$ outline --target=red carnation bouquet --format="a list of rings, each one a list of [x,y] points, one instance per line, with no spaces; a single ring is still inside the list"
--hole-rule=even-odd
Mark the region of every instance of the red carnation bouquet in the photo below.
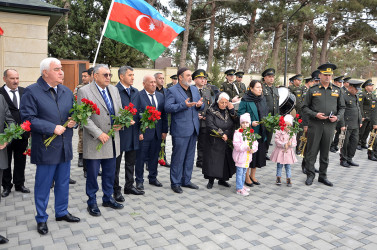
[[[141,133],[144,134],[147,128],[151,128],[149,129],[155,128],[156,123],[161,119],[161,112],[155,109],[157,108],[153,106],[147,106],[145,110],[142,114],[142,117],[140,121],[141,125],[140,124]]]
[[[244,129],[240,128],[238,131],[243,134],[242,135],[243,141],[246,141],[247,139],[249,146],[251,150],[253,146],[253,142],[256,141],[262,137],[259,134],[255,133],[254,134],[254,129],[250,128]]]
[[[301,122],[302,124],[302,119],[300,119],[300,115],[298,114],[296,114],[296,116],[291,127],[290,127],[288,132],[291,139],[295,134],[296,134],[303,130],[300,126]]]
[[[158,162],[160,165],[164,166],[166,165],[165,158],[165,140],[162,140],[161,145],[161,149],[159,153],[159,157]]]
[[[68,112],[72,113],[71,118],[64,123],[63,127],[67,127],[70,120],[74,120],[77,124],[86,125],[87,123],[87,119],[93,114],[101,115],[100,114],[100,110],[95,103],[85,98],[81,99],[81,104],[77,104],[77,97],[75,97],[75,100],[72,109]],[[55,134],[50,137],[44,141],[45,146],[47,147],[51,144],[50,143],[58,136]]]
[[[23,155],[30,156],[31,156],[31,136],[29,136],[28,141],[28,145],[26,149],[23,153]]]
[[[117,117],[113,115],[111,116],[113,120],[113,125],[109,132],[107,133],[109,137],[114,137],[115,135],[115,130],[113,130],[117,127],[122,127],[124,126],[128,128],[130,126],[134,124],[133,120],[133,116],[137,114],[137,110],[132,103],[129,103],[129,106],[125,106],[124,109],[120,109]],[[100,142],[97,146],[96,148],[98,152],[100,151],[104,143]]]
[[[3,133],[1,134],[0,135],[0,145],[11,142],[14,139],[19,139],[23,138],[21,137],[24,132],[28,132],[32,129],[30,127],[31,123],[27,120],[25,122],[20,125],[17,125],[14,123],[11,124],[5,128]]]

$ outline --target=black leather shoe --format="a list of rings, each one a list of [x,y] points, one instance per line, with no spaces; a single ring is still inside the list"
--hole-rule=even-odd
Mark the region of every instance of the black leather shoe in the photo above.
[[[340,161],[340,165],[347,168],[350,168],[350,164],[346,161]]]
[[[253,183],[249,183],[245,182],[245,185],[249,187],[253,187],[255,185]]]
[[[122,204],[118,203],[115,201],[110,201],[108,202],[104,202],[101,204],[105,207],[109,207],[115,209],[123,209],[124,206]]]
[[[183,193],[183,191],[180,186],[174,186],[170,188],[176,193]]]
[[[80,220],[80,218],[73,216],[69,213],[64,216],[60,217],[56,217],[56,221],[60,221],[73,222],[79,222]]]
[[[374,156],[369,155],[368,158],[369,160],[373,161],[377,161],[377,158]]]
[[[136,189],[143,191],[144,190],[144,186],[143,183],[136,183]]]
[[[47,224],[46,222],[41,222],[37,224],[37,230],[39,234],[44,235],[48,233],[48,229]]]
[[[348,161],[349,165],[358,167],[360,165],[356,163],[351,160],[352,161]]]
[[[87,210],[91,216],[95,216],[96,217],[101,216],[101,213],[97,205],[97,204],[93,205],[88,205]]]
[[[70,184],[76,184],[76,181],[70,178],[69,183]]]
[[[335,153],[338,151],[333,147],[330,147],[330,152]]]
[[[124,202],[125,200],[125,199],[122,195],[120,191],[115,192],[113,194],[113,198],[114,196],[115,201],[120,202]]]
[[[261,184],[257,181],[255,181],[251,178],[250,178],[253,184],[255,185],[259,185]]]
[[[212,189],[214,182],[209,181],[207,185],[207,189]]]
[[[362,149],[361,145],[358,145],[356,149],[358,150],[362,150]]]
[[[312,185],[313,181],[314,178],[312,177],[307,177],[306,182],[305,180],[305,184],[309,186]]]
[[[1,235],[0,236],[0,244],[4,244],[8,242],[9,242],[9,240]]]
[[[218,183],[220,185],[227,187],[231,187],[231,185],[227,182],[223,180],[219,180]]]
[[[9,196],[9,195],[11,191],[11,189],[7,188],[5,189],[4,189],[1,195],[2,197],[6,197]]]
[[[145,194],[145,192],[141,190],[139,190],[132,186],[132,187],[128,189],[124,189],[124,194],[130,194],[137,195],[141,195]]]
[[[149,181],[150,186],[151,185],[153,185],[157,187],[162,187],[163,185],[156,179],[157,180]]]
[[[24,193],[30,193],[30,190],[24,186],[16,186],[15,189],[16,191]]]
[[[318,182],[322,183],[328,186],[331,186],[332,188],[333,184],[326,178],[327,179],[322,178],[318,178]]]
[[[186,185],[182,185],[182,187],[184,187],[192,189],[199,189],[199,187],[191,182],[190,182]]]

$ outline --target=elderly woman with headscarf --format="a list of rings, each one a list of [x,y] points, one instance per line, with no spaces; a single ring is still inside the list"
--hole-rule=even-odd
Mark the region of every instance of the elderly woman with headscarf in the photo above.
[[[251,125],[255,132],[262,137],[258,140],[258,150],[254,153],[246,175],[246,179],[245,183],[247,186],[260,185],[259,181],[256,178],[256,167],[260,168],[266,165],[266,147],[267,135],[265,127],[259,123],[264,117],[268,115],[268,109],[265,97],[262,94],[262,86],[260,81],[256,80],[252,80],[246,93],[241,100],[238,112],[239,116],[245,113],[249,113],[251,118],[252,123]]]
[[[216,96],[215,101],[208,109],[206,113],[206,125],[208,133],[208,138],[207,142],[204,146],[204,152],[205,158],[203,164],[202,173],[204,174],[204,178],[209,180],[207,187],[209,189],[213,188],[214,180],[219,179],[218,184],[226,187],[230,187],[228,181],[236,171],[235,164],[232,157],[232,150],[226,140],[232,139],[234,132],[234,124],[238,119],[237,114],[231,102],[229,102],[229,96],[224,91]],[[212,131],[216,131],[220,137],[211,136],[215,133]]]

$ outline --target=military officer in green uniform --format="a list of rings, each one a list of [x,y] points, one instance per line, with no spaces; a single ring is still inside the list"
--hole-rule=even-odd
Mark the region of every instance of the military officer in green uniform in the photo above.
[[[320,71],[319,77],[320,79],[320,83],[311,87],[308,91],[305,98],[303,109],[309,120],[308,125],[307,145],[309,145],[305,160],[307,176],[306,185],[312,185],[315,175],[315,164],[318,152],[320,152],[320,164],[318,181],[329,186],[334,186],[327,178],[327,169],[329,161],[328,157],[329,155],[330,144],[333,137],[337,121],[343,118],[345,106],[343,97],[340,88],[331,83],[333,72],[336,68],[336,65],[330,63],[326,63],[318,67]]]
[[[235,81],[235,72],[237,72],[233,69],[227,69],[229,70],[225,71],[226,77],[226,81],[222,83],[221,87],[220,88],[220,92],[226,92],[229,96],[231,99],[232,103],[235,103],[240,101],[241,100],[240,95],[242,93]]]
[[[271,68],[267,68],[262,74],[262,92],[266,100],[270,115],[279,115],[279,96],[278,89],[274,86],[275,74],[275,69]],[[267,155],[271,141],[273,133],[268,131],[267,132],[266,153]],[[269,159],[269,158],[266,154],[266,159],[270,160]]]
[[[361,87],[365,89],[359,94],[359,98],[361,110],[362,118],[362,124],[363,124],[360,130],[358,146],[358,148],[360,151],[362,147],[363,148],[367,149],[367,139],[370,132],[372,130],[371,117],[372,110],[375,109],[376,105],[376,101],[373,94],[373,84],[371,79],[366,80]]]
[[[170,77],[172,80],[172,82],[168,84],[167,83],[167,88],[169,88],[173,86],[178,82],[178,78],[177,75],[173,75]]]
[[[343,85],[342,89],[345,90],[348,88],[349,84],[349,80],[353,79],[350,77],[345,77],[343,80]]]
[[[376,138],[372,147],[372,150],[368,150],[368,159],[373,161],[377,161],[377,138]],[[374,108],[371,113],[371,121],[372,129],[374,129],[377,134],[377,108]],[[375,101],[377,100],[377,96],[374,95],[374,99]]]
[[[356,151],[357,144],[359,139],[359,129],[362,124],[362,118],[360,110],[359,100],[357,94],[363,81],[353,80],[349,80],[349,85],[348,89],[344,93],[345,108],[344,117],[340,121],[340,126],[342,131],[346,130],[345,139],[342,146],[340,156],[340,165],[348,168],[351,166],[360,166],[352,160]]]
[[[236,79],[235,83],[239,91],[240,92],[238,96],[241,100],[242,98],[246,92],[246,86],[242,81],[244,74],[244,72],[240,71],[235,73],[236,77]]]
[[[297,74],[289,79],[289,81],[292,81],[292,86],[291,84],[288,88],[292,94],[294,94],[296,99],[295,110],[296,110],[296,114],[302,114],[302,93],[302,87],[301,85],[303,77],[301,74]]]
[[[333,141],[332,142],[330,147],[330,151],[334,153],[335,153],[339,150],[338,146],[339,140],[339,136],[341,131],[340,122],[338,121],[337,123],[336,130]],[[343,77],[345,76],[339,76],[335,78],[334,79],[334,85],[338,86],[343,92],[344,95],[343,83]]]
[[[198,69],[192,74],[192,78],[195,84],[195,85],[198,89],[200,94],[203,99],[202,100],[204,105],[204,109],[203,110],[199,112],[199,119],[200,125],[199,134],[197,140],[198,140],[197,147],[197,157],[196,166],[200,168],[202,168],[203,160],[203,146],[208,137],[207,133],[205,120],[206,118],[206,112],[212,102],[211,89],[206,84],[205,86],[206,80],[207,75],[205,71],[206,70]]]

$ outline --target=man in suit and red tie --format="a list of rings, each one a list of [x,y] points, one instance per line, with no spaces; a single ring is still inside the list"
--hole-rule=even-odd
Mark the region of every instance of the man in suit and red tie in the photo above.
[[[199,117],[198,112],[205,108],[198,90],[195,86],[191,86],[192,76],[192,72],[186,68],[180,68],[177,73],[179,82],[167,90],[167,93],[165,101],[165,112],[171,113],[171,127],[170,132],[172,136],[173,152],[172,151],[170,174],[172,190],[177,193],[183,193],[181,186],[193,189],[198,189],[198,186],[192,183],[191,179],[194,161],[196,143],[199,132]]]
[[[8,168],[4,171],[2,180],[3,190],[2,197],[7,197],[10,193],[14,183],[15,186],[15,190],[24,193],[30,193],[30,190],[24,186],[25,180],[25,175],[26,155],[23,154],[27,147],[28,142],[28,138],[30,133],[24,133],[21,139],[17,139],[13,140],[11,144],[9,144],[7,148],[8,158]],[[0,92],[3,96],[8,105],[13,118],[17,124],[21,124],[21,120],[19,110],[20,105],[20,101],[25,88],[19,87],[19,76],[18,72],[14,69],[8,69],[4,71],[3,78],[5,85],[0,88]],[[13,185],[12,182],[12,170],[11,166],[12,160],[12,156],[14,156],[13,179]]]
[[[157,169],[159,153],[161,148],[161,141],[166,139],[168,131],[168,123],[167,116],[164,110],[165,101],[164,95],[156,91],[156,77],[147,74],[143,79],[143,83],[144,89],[139,92],[139,97],[138,110],[140,114],[144,112],[147,106],[154,106],[157,110],[161,112],[161,119],[156,123],[155,128],[147,128],[144,134],[140,133],[139,138],[140,142],[139,151],[138,149],[135,170],[136,189],[144,190],[143,180],[144,168],[144,163],[147,159],[149,173],[148,178],[150,184],[158,187],[162,187],[162,184],[158,181],[157,176],[158,174]]]

